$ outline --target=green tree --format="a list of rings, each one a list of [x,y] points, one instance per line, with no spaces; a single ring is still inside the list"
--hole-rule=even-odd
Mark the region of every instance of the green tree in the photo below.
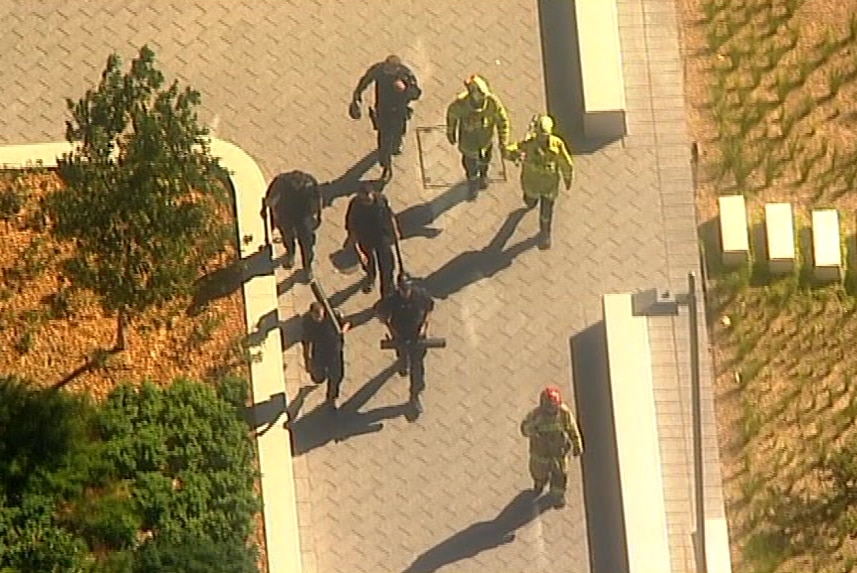
[[[118,55],[110,55],[99,85],[78,101],[66,100],[72,119],[67,121],[66,138],[75,148],[57,163],[65,187],[51,195],[45,205],[56,238],[75,243],[76,253],[68,265],[69,276],[76,285],[95,291],[105,309],[117,317],[116,349],[126,348],[126,328],[136,314],[190,292],[202,264],[227,243],[230,229],[223,222],[222,209],[227,203],[224,170],[210,154],[207,129],[199,125],[196,109],[200,102],[200,93],[187,87],[181,91],[177,82],[164,89],[164,75],[155,68],[155,54],[145,45],[124,75]]]

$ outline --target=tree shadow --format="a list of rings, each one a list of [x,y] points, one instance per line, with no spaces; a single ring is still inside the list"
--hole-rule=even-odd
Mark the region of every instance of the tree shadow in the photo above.
[[[270,244],[260,245],[258,250],[250,256],[235,261],[229,265],[218,269],[205,275],[196,281],[192,300],[186,311],[187,316],[197,316],[210,303],[221,298],[227,297],[236,291],[246,282],[255,277],[274,273],[276,262],[272,256],[272,248]]]
[[[359,411],[380,389],[396,370],[395,364],[391,364],[371,379],[336,410],[321,404],[300,418],[288,420],[287,427],[291,431],[293,455],[298,456],[325,445],[332,441],[339,442],[355,436],[377,432],[383,430],[383,420],[389,419],[408,414],[411,407],[406,404],[387,406],[363,412]]]
[[[93,356],[86,361],[85,363],[68,374],[62,379],[51,386],[50,390],[57,390],[61,389],[81,376],[92,371],[105,367],[112,357],[123,351],[115,348],[101,349],[100,348],[95,351]]]
[[[439,235],[442,231],[429,225],[440,216],[468,198],[468,185],[465,180],[448,189],[440,195],[424,203],[412,206],[399,213],[396,217],[402,233],[402,240],[417,237],[433,238]]]
[[[526,490],[519,493],[493,520],[478,522],[455,534],[420,555],[403,573],[432,573],[445,566],[464,559],[471,558],[484,551],[492,549],[500,545],[513,542],[515,538],[515,531],[536,518],[550,507],[550,501],[548,497],[535,498],[534,492]]]
[[[492,276],[511,265],[512,261],[520,254],[536,246],[538,242],[538,234],[526,239],[504,250],[505,245],[527,211],[524,207],[510,213],[490,243],[481,250],[462,252],[419,282],[436,298],[445,299],[452,294],[475,282]]]
[[[320,191],[323,203],[326,207],[332,205],[333,201],[338,198],[349,195],[355,192],[362,176],[377,163],[377,150],[373,150],[358,161],[339,177],[332,181],[323,182],[320,186]]]

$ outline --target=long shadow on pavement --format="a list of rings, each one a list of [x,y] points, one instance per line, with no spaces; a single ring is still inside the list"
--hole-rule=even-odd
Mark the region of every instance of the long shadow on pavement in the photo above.
[[[431,223],[444,213],[468,198],[467,182],[464,181],[451,187],[438,196],[422,204],[411,206],[397,214],[396,218],[402,233],[402,240],[417,237],[433,238],[439,235],[442,231],[431,226]],[[330,255],[330,259],[336,269],[341,273],[348,275],[356,272],[360,269],[358,258],[353,246],[349,243],[344,243],[339,249]]]
[[[628,571],[629,567],[625,543],[625,525],[622,513],[621,497],[615,430],[608,370],[605,326],[602,320],[570,338],[574,391],[580,426],[586,446],[586,451],[581,459],[591,571]]]
[[[324,206],[330,206],[335,199],[349,195],[355,192],[362,176],[377,163],[377,151],[373,150],[362,158],[339,177],[332,181],[323,182],[320,186],[320,190]]]
[[[478,522],[455,534],[420,555],[403,573],[432,573],[447,565],[464,559],[471,558],[479,553],[513,541],[515,537],[515,531],[533,520],[551,506],[546,496],[536,499],[532,491],[526,490],[519,493],[493,520]]]
[[[468,186],[466,180],[447,189],[440,195],[422,204],[411,206],[396,215],[397,220],[403,235],[402,240],[417,237],[434,238],[443,231],[430,226],[439,216],[467,199],[468,195]]]
[[[228,296],[239,289],[244,283],[257,276],[272,274],[277,263],[272,256],[272,246],[269,244],[260,246],[258,251],[247,257],[235,261],[229,265],[207,274],[196,281],[192,300],[186,312],[191,316],[195,315],[202,311],[208,303]]]
[[[395,365],[391,364],[371,379],[335,411],[322,404],[297,419],[287,422],[292,438],[292,451],[295,456],[304,454],[314,449],[325,445],[332,441],[340,442],[355,436],[381,431],[384,425],[383,420],[408,415],[411,409],[408,404],[381,407],[363,412],[359,411],[380,389],[395,371]]]
[[[480,250],[462,252],[430,275],[424,278],[419,282],[436,298],[444,299],[468,285],[492,276],[511,265],[513,260],[520,254],[534,247],[538,242],[538,236],[533,236],[505,249],[505,245],[528,209],[521,208],[511,213],[488,245]]]

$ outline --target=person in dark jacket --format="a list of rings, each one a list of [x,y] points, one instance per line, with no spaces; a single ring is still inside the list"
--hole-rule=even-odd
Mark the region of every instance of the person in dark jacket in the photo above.
[[[310,174],[297,170],[277,175],[270,184],[263,201],[262,215],[265,219],[269,212],[272,223],[279,231],[286,253],[283,264],[284,268],[293,268],[295,260],[295,242],[300,246],[302,265],[308,280],[312,277],[312,267],[317,230],[321,222],[322,200],[317,180]]]
[[[353,93],[351,105],[352,117],[356,119],[360,117],[359,107],[362,102],[362,94],[371,84],[375,83],[375,97],[374,108],[370,107],[369,113],[377,134],[378,160],[383,169],[382,180],[387,181],[392,177],[392,155],[401,154],[403,137],[406,131],[406,125],[412,114],[409,103],[420,98],[422,93],[415,75],[396,55],[390,55],[383,61],[370,66],[360,79]]]
[[[341,384],[344,377],[344,334],[350,329],[350,324],[343,322],[341,312],[334,310],[335,315],[332,319],[327,314],[323,305],[318,302],[312,302],[302,321],[303,335],[302,339],[304,363],[306,370],[315,384],[320,384],[327,382],[326,402],[331,408],[336,409],[336,401],[339,397]]]
[[[421,339],[426,338],[430,315],[434,308],[434,301],[425,290],[416,286],[410,277],[404,275],[399,278],[397,291],[381,301],[378,306],[378,316],[387,327],[391,338],[397,343],[398,371],[400,376],[410,375],[410,402],[418,415],[424,411],[419,395],[425,390],[425,369],[424,360],[428,350],[417,342]]]
[[[380,286],[381,298],[389,295],[393,289],[393,282],[395,262],[393,250],[396,239],[400,234],[393,212],[385,196],[376,189],[372,182],[366,181],[360,183],[357,195],[351,200],[346,211],[345,226],[348,233],[348,239],[355,247],[366,275],[366,282],[362,292],[369,293],[373,288],[376,278],[380,273]]]

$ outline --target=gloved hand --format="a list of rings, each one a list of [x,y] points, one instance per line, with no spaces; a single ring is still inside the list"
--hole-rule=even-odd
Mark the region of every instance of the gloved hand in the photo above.
[[[449,142],[451,145],[455,145],[457,142],[457,137],[455,132],[454,131],[452,132],[447,132],[447,138]]]
[[[362,116],[362,112],[360,104],[357,100],[353,100],[350,104],[348,110],[349,117],[354,120],[359,120]]]

